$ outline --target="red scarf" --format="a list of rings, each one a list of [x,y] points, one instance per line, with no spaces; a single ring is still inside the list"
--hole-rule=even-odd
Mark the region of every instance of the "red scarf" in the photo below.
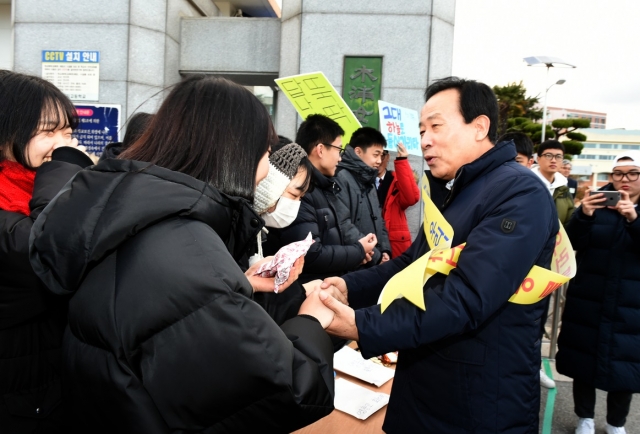
[[[26,215],[30,214],[29,203],[33,194],[35,175],[35,171],[26,168],[19,163],[6,160],[0,161],[0,209],[8,211],[20,213]]]

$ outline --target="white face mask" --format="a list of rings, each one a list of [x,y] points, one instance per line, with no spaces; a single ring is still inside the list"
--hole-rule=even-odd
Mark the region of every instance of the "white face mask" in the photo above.
[[[266,212],[260,216],[264,219],[266,227],[279,228],[283,228],[288,226],[296,219],[300,206],[300,200],[294,200],[284,197],[280,197],[276,206],[276,208],[272,213]]]

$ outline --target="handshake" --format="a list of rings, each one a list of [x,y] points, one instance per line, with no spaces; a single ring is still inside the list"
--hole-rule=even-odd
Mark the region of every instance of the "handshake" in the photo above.
[[[358,335],[355,320],[355,311],[348,306],[348,300],[347,296],[348,292],[345,281],[339,277],[330,277],[323,280],[314,280],[303,285],[307,295],[306,299],[301,306],[298,313],[302,315],[309,315],[317,319],[325,330],[330,334],[345,339],[358,340]]]

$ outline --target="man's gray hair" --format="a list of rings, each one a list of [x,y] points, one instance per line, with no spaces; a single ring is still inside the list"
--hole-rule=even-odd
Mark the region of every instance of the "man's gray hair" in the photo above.
[[[572,165],[572,164],[571,160],[565,159],[562,162],[562,166],[567,165],[567,164]]]

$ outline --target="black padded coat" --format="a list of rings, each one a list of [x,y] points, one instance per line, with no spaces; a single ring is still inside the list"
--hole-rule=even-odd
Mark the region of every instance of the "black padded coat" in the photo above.
[[[34,223],[31,259],[35,271],[55,294],[72,294],[69,306],[69,326],[65,332],[63,349],[69,397],[76,431],[97,433],[244,432],[289,432],[310,423],[333,411],[332,347],[328,336],[314,317],[298,316],[278,327],[260,306],[251,300],[252,287],[236,263],[262,225],[245,200],[222,195],[214,188],[187,175],[137,161],[109,160],[80,173]]]

